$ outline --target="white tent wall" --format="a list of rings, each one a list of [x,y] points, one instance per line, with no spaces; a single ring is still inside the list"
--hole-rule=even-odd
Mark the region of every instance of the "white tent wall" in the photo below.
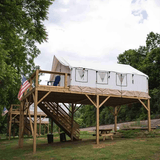
[[[70,70],[68,66],[66,66],[62,65],[58,60],[58,64],[56,61],[57,65],[55,69],[54,67],[54,71],[58,72],[69,73],[70,73]],[[59,76],[61,77],[60,84],[60,86],[64,86],[64,78],[65,80],[64,75]],[[52,76],[51,75],[50,81],[54,81],[56,75]],[[70,84],[70,77],[67,77],[68,87]]]
[[[117,81],[119,81],[118,74],[122,74],[110,71],[111,72],[107,71],[106,72],[107,79],[106,83],[101,84],[97,82],[97,71],[88,69],[86,71],[88,75],[87,76],[87,80],[85,81],[78,81],[76,80],[76,76],[78,76],[76,70],[78,68],[73,68],[71,74],[71,81],[70,85],[73,86],[80,86],[85,87],[100,88],[113,89],[118,90],[135,91],[144,92],[148,93],[148,81],[147,77],[141,75],[131,74],[125,74],[125,76],[122,82],[122,85]],[[125,83],[124,85],[123,83],[124,81]]]
[[[128,65],[118,64],[110,65],[98,63],[94,63],[94,65],[87,62],[88,63],[80,63],[78,60],[77,62],[73,61],[68,62],[62,58],[54,56],[52,67],[52,71],[54,71],[66,73],[70,73],[70,75],[67,80],[70,91],[80,92],[84,92],[100,94],[113,95],[121,95],[128,96],[141,97],[150,98],[148,94],[148,77],[147,75],[132,67]],[[64,76],[61,76],[60,86],[64,86]],[[49,80],[54,81],[55,76],[52,76]]]

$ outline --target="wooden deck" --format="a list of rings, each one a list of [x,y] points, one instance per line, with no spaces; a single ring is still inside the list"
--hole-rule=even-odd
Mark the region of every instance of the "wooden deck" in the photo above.
[[[32,104],[34,103],[34,111],[35,109],[34,116],[35,119],[34,124],[35,128],[33,132],[33,139],[34,137],[33,146],[33,151],[35,154],[36,150],[36,134],[37,120],[36,122],[37,116],[37,106],[41,106],[40,107],[45,113],[49,117],[61,128],[70,136],[72,141],[78,139],[77,135],[79,131],[78,129],[78,125],[74,122],[74,114],[77,110],[76,108],[76,104],[87,105],[93,105],[95,106],[97,110],[96,114],[97,122],[96,129],[97,127],[96,136],[96,143],[99,144],[99,108],[104,105],[105,106],[112,106],[114,110],[110,112],[114,114],[115,120],[115,130],[116,132],[117,124],[117,116],[120,110],[121,106],[125,104],[140,103],[145,107],[148,112],[148,129],[151,130],[150,117],[150,99],[145,98],[141,97],[134,97],[126,96],[118,95],[120,96],[114,95],[109,95],[94,93],[82,92],[78,92],[70,91],[70,87],[68,85],[67,79],[70,74],[66,73],[48,71],[36,70],[36,72],[32,75],[28,81],[29,81],[31,85],[28,92],[25,92],[24,96],[22,97],[21,104],[20,116],[22,121],[20,121],[20,129],[19,146],[22,147],[23,145],[23,131],[22,133],[24,115],[23,108],[26,109]],[[55,86],[39,85],[38,82],[39,73],[45,73],[59,75],[64,75],[65,79],[64,82],[64,86]],[[71,108],[72,108],[69,112],[69,116],[59,107],[59,103],[63,103],[66,108],[68,107],[64,104],[67,103],[72,104]],[[35,83],[34,87],[33,84],[33,80]],[[65,114],[66,116],[63,115]],[[62,120],[65,119],[67,120]]]

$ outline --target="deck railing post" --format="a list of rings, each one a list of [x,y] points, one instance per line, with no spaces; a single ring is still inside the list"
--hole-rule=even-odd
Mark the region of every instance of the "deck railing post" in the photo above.
[[[67,75],[69,74],[65,73],[65,82],[64,87],[67,88]]]

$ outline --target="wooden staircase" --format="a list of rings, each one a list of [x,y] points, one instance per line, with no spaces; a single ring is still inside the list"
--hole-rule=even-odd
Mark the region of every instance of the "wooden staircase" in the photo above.
[[[73,133],[73,140],[79,140],[79,134],[80,136],[79,130],[79,126],[77,122],[73,120],[73,129],[72,126],[72,119],[70,115],[60,106],[53,102],[42,102],[38,105],[39,107],[39,108],[53,120],[70,138],[71,136],[72,131]]]
[[[29,131],[32,135],[32,133],[29,119],[27,118],[28,119],[24,118],[24,134],[27,134],[27,136]],[[20,121],[20,115],[17,115],[16,118],[17,121]],[[32,120],[31,124],[32,122],[32,125],[34,125],[34,121]],[[15,123],[18,125],[19,127],[19,123]],[[38,135],[38,134],[37,133],[37,135]]]

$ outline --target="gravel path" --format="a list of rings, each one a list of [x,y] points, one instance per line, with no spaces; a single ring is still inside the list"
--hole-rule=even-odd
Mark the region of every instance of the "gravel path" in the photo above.
[[[117,127],[119,127],[119,129],[126,128],[126,127],[132,125],[130,124],[135,124],[136,122],[137,121],[133,121],[131,122],[119,123],[118,122]],[[151,127],[157,127],[155,126],[160,125],[160,119],[154,119],[152,120],[151,121]],[[112,128],[114,131],[114,124],[111,124],[107,125],[102,125],[98,128],[102,129],[107,128],[105,129],[109,128]],[[92,131],[96,129],[96,127],[89,127],[85,128],[80,128],[80,131]],[[144,121],[140,121],[140,124],[146,126],[148,126],[148,121],[146,120],[142,120]]]

